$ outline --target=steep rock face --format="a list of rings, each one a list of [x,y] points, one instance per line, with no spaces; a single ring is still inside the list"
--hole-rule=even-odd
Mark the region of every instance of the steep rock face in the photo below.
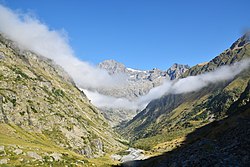
[[[121,148],[123,145],[118,142],[119,138],[112,131],[105,119],[100,113],[89,101],[83,92],[78,89],[70,77],[58,66],[48,59],[26,50],[22,50],[17,47],[17,44],[12,42],[1,35],[0,38],[0,116],[1,127],[9,131],[13,131],[11,134],[1,134],[5,131],[0,131],[1,138],[14,138],[19,135],[27,133],[41,138],[41,143],[48,141],[54,144],[50,147],[58,147],[71,150],[77,153],[86,155],[87,157],[100,156],[107,152]],[[31,137],[25,140],[39,140],[35,137]],[[14,144],[7,140],[6,143],[2,143],[2,139],[0,144]]]
[[[190,67],[187,65],[183,65],[175,63],[176,64],[174,64],[167,70],[167,74],[168,74],[171,80],[177,79],[178,78],[182,76]]]
[[[240,49],[240,48],[244,47],[245,44],[250,43],[250,32],[249,32],[245,34],[235,42],[231,45],[230,50]]]
[[[121,132],[132,140],[136,146],[146,149],[152,149],[157,147],[161,143],[182,137],[194,130],[195,128],[203,126],[212,121],[221,119],[227,116],[230,109],[234,106],[236,101],[240,101],[242,106],[249,106],[249,96],[246,92],[250,78],[249,68],[242,72],[231,80],[215,83],[195,92],[173,95],[167,95],[153,101],[140,113],[124,127],[123,127]],[[206,64],[194,66],[185,73],[184,76],[195,75],[214,70],[222,65],[235,63],[245,58],[250,57],[250,47],[249,42],[245,41],[243,46],[238,44],[234,46],[241,46],[236,48],[227,50]],[[237,43],[244,41],[245,36],[241,37]],[[161,148],[162,144],[158,147]]]

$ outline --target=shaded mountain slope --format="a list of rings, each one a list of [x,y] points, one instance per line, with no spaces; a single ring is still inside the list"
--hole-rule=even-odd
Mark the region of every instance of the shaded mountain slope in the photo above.
[[[177,148],[171,151],[155,157],[153,157],[143,161],[134,161],[125,163],[120,166],[129,167],[147,167],[149,166],[154,167],[177,166],[243,166],[249,166],[250,162],[250,154],[249,156],[250,142],[249,138],[250,132],[250,110],[249,108],[245,110],[244,108],[250,104],[248,100],[248,104],[238,108],[234,108],[234,113],[228,117],[222,120],[213,122],[195,130],[195,131],[187,135],[186,138],[181,145]]]

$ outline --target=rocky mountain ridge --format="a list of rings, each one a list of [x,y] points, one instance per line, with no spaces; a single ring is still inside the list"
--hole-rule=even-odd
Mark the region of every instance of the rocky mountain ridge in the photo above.
[[[231,45],[229,49],[227,49],[223,52],[214,58],[210,61],[206,63],[202,63],[192,67],[184,73],[182,77],[193,76],[207,72],[212,71],[213,71],[219,67],[225,65],[229,65],[239,61],[247,57],[248,57],[248,50],[248,46],[250,42],[249,37],[249,33],[246,33],[240,38]]]
[[[181,77],[188,69],[189,69],[191,68],[187,65],[185,65],[174,63],[167,71],[168,76],[169,74],[170,80],[172,80],[177,79]]]
[[[127,68],[125,65],[114,60],[106,60],[100,63],[99,63],[98,67],[102,69],[107,70],[110,75],[123,74],[127,76],[128,84],[123,87],[114,91],[115,90],[107,90],[109,91],[100,90],[100,92],[106,95],[110,95],[116,97],[125,97],[132,100],[137,97],[142,96],[146,94],[153,88],[158,86],[162,84],[164,80],[175,79],[179,77],[187,71],[190,67],[187,65],[183,65],[175,63],[168,70],[164,71],[160,70],[161,69],[154,68],[151,70],[136,70],[131,68]],[[114,92],[116,93],[111,93]]]

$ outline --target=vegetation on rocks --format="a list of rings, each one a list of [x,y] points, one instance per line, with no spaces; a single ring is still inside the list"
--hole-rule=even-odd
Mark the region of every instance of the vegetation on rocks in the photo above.
[[[1,78],[0,87],[0,146],[5,147],[5,153],[1,158],[5,159],[2,163],[8,165],[9,164],[16,165],[27,164],[27,166],[33,166],[37,165],[50,166],[50,165],[61,166],[67,164],[72,164],[72,166],[81,165],[91,163],[95,164],[94,160],[87,160],[87,158],[101,157],[110,152],[118,151],[125,146],[119,142],[120,138],[112,129],[99,111],[91,104],[82,91],[77,88],[72,80],[60,67],[56,65],[50,60],[29,51],[19,49],[15,43],[0,35],[0,51],[1,55],[0,64],[0,74]],[[61,156],[56,160],[50,155],[54,153]],[[13,153],[16,149],[21,150],[19,155]],[[33,156],[29,156],[28,152],[32,152]]]

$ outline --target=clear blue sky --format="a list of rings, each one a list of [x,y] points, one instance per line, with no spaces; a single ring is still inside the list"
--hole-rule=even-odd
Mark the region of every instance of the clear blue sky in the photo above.
[[[53,29],[64,29],[68,34],[71,45],[76,54],[81,59],[96,64],[106,59],[114,59],[125,64],[126,66],[138,69],[151,69],[155,67],[162,69],[166,69],[174,63],[179,63],[193,65],[209,60],[228,48],[235,40],[241,36],[244,31],[250,27],[250,0],[139,0],[55,0],[0,0],[3,5],[15,10],[20,10],[24,12],[30,11],[36,15],[39,19]]]

